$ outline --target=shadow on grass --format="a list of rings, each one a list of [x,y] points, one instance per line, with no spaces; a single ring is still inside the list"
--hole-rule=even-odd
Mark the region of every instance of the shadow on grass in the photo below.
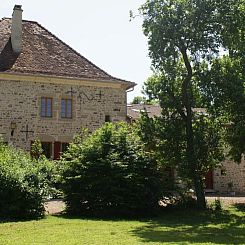
[[[147,222],[147,225],[143,226],[132,231],[133,235],[141,238],[142,242],[175,243],[192,243],[196,244],[200,243],[227,244],[245,244],[245,215],[237,215],[228,211],[224,211],[219,213],[215,213],[210,211],[201,212],[188,210],[184,211],[173,211],[173,213],[169,213],[164,215],[160,218]]]
[[[233,205],[237,210],[241,212],[245,212],[245,203],[237,203]]]
[[[66,219],[70,220],[71,219],[79,220],[83,220],[102,221],[117,222],[126,221],[135,221],[146,222],[150,220],[151,219],[146,217],[142,217],[132,216],[133,217],[125,216],[116,216],[100,215],[102,216],[94,215],[73,215],[62,212],[64,213],[55,214],[51,215],[57,217],[57,218]]]
[[[23,222],[21,223],[32,221],[38,221],[46,218],[44,215],[43,217],[35,218],[1,218],[0,216],[0,224],[9,223],[10,223]]]

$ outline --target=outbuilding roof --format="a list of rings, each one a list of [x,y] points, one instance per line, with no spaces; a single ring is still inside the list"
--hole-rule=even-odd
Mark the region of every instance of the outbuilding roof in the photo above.
[[[139,120],[141,116],[142,112],[147,113],[150,118],[159,117],[162,115],[162,109],[159,104],[149,105],[151,104],[130,104],[128,105],[127,106],[127,117],[131,120]],[[193,112],[197,114],[207,114],[207,110],[204,108],[192,108]]]

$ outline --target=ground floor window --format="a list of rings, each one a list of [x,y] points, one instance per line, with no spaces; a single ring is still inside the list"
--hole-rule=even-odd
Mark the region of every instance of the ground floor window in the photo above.
[[[69,144],[70,143],[61,143],[61,151],[62,153],[68,150]]]
[[[48,159],[52,158],[52,143],[50,142],[41,142],[42,147],[43,151],[43,153]]]
[[[62,153],[68,150],[69,143],[65,142],[60,142],[56,141],[54,142],[41,142],[42,150],[43,150],[43,154],[49,159],[59,160]],[[33,144],[33,142],[30,143]]]
[[[111,118],[110,115],[105,115],[105,122],[111,122]]]

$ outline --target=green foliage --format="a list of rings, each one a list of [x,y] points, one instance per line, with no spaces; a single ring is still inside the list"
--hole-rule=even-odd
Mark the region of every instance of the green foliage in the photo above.
[[[163,174],[159,169],[156,162],[149,153],[144,151],[144,146],[135,132],[130,127],[123,123],[117,124],[111,124],[107,123],[91,135],[70,145],[68,151],[63,157],[62,162],[66,165],[63,175],[63,189],[68,212],[73,214],[106,215],[142,215],[151,214],[158,206],[158,202],[162,196],[164,190],[168,188],[164,183]]]
[[[144,19],[143,26],[144,34],[148,37],[149,53],[155,73],[153,77],[147,80],[145,90],[149,97],[159,100],[160,104],[163,109],[163,118],[156,123],[162,122],[163,132],[158,138],[158,146],[163,145],[163,153],[168,154],[167,158],[171,163],[177,159],[181,160],[178,165],[185,169],[195,188],[198,204],[202,208],[206,206],[202,178],[204,170],[214,166],[220,158],[220,143],[222,143],[222,134],[231,148],[230,154],[234,159],[239,161],[244,150],[244,112],[244,75],[245,19],[244,14],[245,4],[244,0],[221,1],[217,0],[175,0],[147,0],[145,4],[140,8],[140,12]],[[194,108],[206,106],[207,114],[199,115]],[[228,123],[232,125],[226,130],[218,130],[221,126]],[[227,53],[232,62],[222,57]],[[160,133],[160,126],[156,126]],[[219,112],[219,118],[215,112]],[[174,139],[170,139],[171,133]],[[177,147],[173,142],[177,141]]]
[[[47,198],[50,193],[50,185],[54,172],[54,167],[53,163],[44,158],[37,160],[33,159],[27,154],[20,150],[0,144],[0,217],[5,218],[33,218],[42,217],[44,214],[44,199]]]
[[[215,211],[219,211],[218,212],[222,211],[222,203],[220,199],[218,198],[219,199],[215,199],[214,202],[210,204],[210,208]]]
[[[147,101],[145,97],[139,96],[135,96],[132,102],[132,104],[143,104],[147,103]]]
[[[43,151],[41,141],[39,140],[35,140],[31,146],[31,155],[36,159],[41,158],[39,157],[43,155]]]
[[[185,0],[179,0],[175,1],[167,0],[148,0],[141,8],[141,12],[144,18],[143,29],[144,29],[144,33],[148,38],[150,56],[152,59],[154,67],[160,68],[163,72],[167,67],[167,74],[174,76],[174,72],[179,70],[177,66],[179,62],[182,58],[179,54],[187,49],[193,61],[197,61],[201,58],[207,58],[214,53],[218,52],[220,40],[219,33],[223,27],[217,20],[219,16],[219,11],[217,13],[218,1],[208,0],[198,1],[200,0],[193,0],[189,1]]]
[[[159,164],[165,165],[165,167],[170,166],[176,169],[181,177],[187,181],[191,179],[192,169],[188,162],[186,150],[186,137],[185,124],[181,118],[174,114],[169,117],[165,116],[156,118],[149,118],[147,114],[144,114],[139,121],[140,126],[139,131],[140,136],[147,146],[152,152],[158,160]],[[211,169],[223,160],[223,155],[222,140],[220,136],[223,129],[219,122],[214,119],[203,114],[196,113],[193,119],[193,126],[195,154],[196,163],[199,167],[197,172],[202,176]]]
[[[147,98],[143,96],[144,97],[140,96],[135,96],[132,102],[132,104],[140,104],[153,105],[157,104],[158,101],[157,100],[147,99]]]
[[[230,147],[229,155],[237,162],[241,162],[242,154],[245,154],[245,70],[244,61],[240,58],[234,58],[227,56],[221,58],[213,61],[211,67],[205,66],[200,77],[200,87],[203,92],[203,101],[205,101],[205,105],[209,113],[213,115],[221,121],[222,121],[225,129],[225,139]]]

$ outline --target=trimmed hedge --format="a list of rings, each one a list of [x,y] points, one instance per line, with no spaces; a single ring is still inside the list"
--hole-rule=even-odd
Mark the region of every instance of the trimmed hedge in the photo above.
[[[53,177],[54,167],[53,163],[42,157],[37,160],[32,158],[26,153],[20,150],[4,145],[0,143],[0,218],[17,218],[26,219],[42,217],[44,214],[44,200],[49,194],[50,184]]]
[[[81,138],[77,138],[74,143],[70,145],[68,151],[63,157],[63,163],[65,166],[63,173],[63,189],[67,206],[67,212],[74,215],[90,215],[94,216],[115,215],[131,215],[135,216],[142,215],[151,215],[158,206],[158,202],[162,196],[164,189],[163,173],[159,169],[156,162],[148,153],[144,151],[144,146],[137,135],[130,127],[123,123],[117,124],[111,124],[107,123],[101,128],[94,132],[92,135]]]

